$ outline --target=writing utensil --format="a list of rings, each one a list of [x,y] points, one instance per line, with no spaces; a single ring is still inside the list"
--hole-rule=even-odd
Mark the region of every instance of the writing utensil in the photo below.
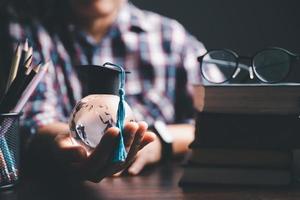
[[[19,96],[20,97],[25,90],[26,88],[32,80],[36,74],[37,74],[40,69],[41,65],[41,63],[35,66],[32,66],[28,67],[28,68],[25,74],[26,75],[24,81],[22,88],[20,90],[21,94],[17,96]]]
[[[5,134],[15,121],[13,120],[4,119],[0,124],[0,147],[2,147],[3,151],[5,160],[6,160],[8,168],[9,171],[12,176],[9,177],[15,181],[18,177],[18,172],[15,167],[15,160],[13,155],[9,150],[9,146],[8,146],[5,138]],[[21,111],[33,92],[46,73],[49,65],[49,62],[40,67],[41,66],[37,66],[34,70],[37,70],[37,75],[33,77],[33,78],[28,85],[22,95],[16,106],[12,111],[17,113],[21,112]]]
[[[0,175],[2,180],[0,182],[0,186],[2,182],[3,183],[7,183],[11,182],[11,180],[8,169],[6,162],[4,158],[4,157],[1,147],[0,148]]]
[[[17,113],[21,112],[21,111],[32,94],[33,92],[36,88],[38,84],[42,79],[46,73],[48,69],[50,62],[45,63],[41,68],[39,64],[36,68],[37,73],[32,79],[23,92],[12,112]],[[5,119],[0,121],[0,140],[2,136],[5,140],[4,135],[4,133],[6,133],[8,129],[14,122],[14,120],[11,120]],[[6,146],[5,143],[7,141],[2,141],[3,142],[5,147]],[[6,124],[5,125],[5,126],[2,125]],[[2,130],[1,128],[2,126]]]
[[[32,53],[32,48],[29,48],[28,45],[28,41],[27,38],[23,46],[21,48],[21,46],[19,43],[18,45],[13,56],[9,77],[7,83],[5,92],[7,92],[9,88],[13,81],[16,77],[18,72],[23,72],[23,70],[20,70],[20,66],[23,65],[24,61],[28,59]]]
[[[17,74],[19,64],[21,55],[21,48],[19,43],[18,45],[15,52],[13,56],[11,67],[10,66],[10,71],[6,87],[5,93],[7,92],[11,84],[15,78]]]
[[[26,69],[20,67],[23,66],[25,60],[24,59],[27,58],[26,60],[28,60],[30,64],[32,60],[31,59],[32,49],[31,47],[29,52],[28,46],[28,42],[27,38],[26,41],[22,48],[20,44],[18,44],[18,45],[14,55],[13,56],[10,72],[8,80],[6,85],[5,94],[7,93],[11,85],[18,75],[19,75],[23,74]],[[30,60],[27,59],[31,58],[30,59]],[[25,67],[27,67],[26,64]]]
[[[28,39],[29,38],[26,38],[23,48],[24,51],[27,52],[29,48]]]
[[[25,70],[26,68],[25,75],[21,78],[23,79],[22,82],[18,88],[17,91],[14,92],[14,98],[17,100],[19,99],[26,88],[27,86],[36,74],[36,68],[39,66],[31,66],[32,58],[32,56],[30,56],[25,63]],[[12,108],[16,106],[17,101],[15,101],[14,102],[14,106],[10,107]]]
[[[33,92],[36,88],[38,84],[42,79],[46,73],[50,62],[45,63],[47,64],[42,65],[40,64],[33,69],[33,71],[37,70],[37,73],[32,79],[23,92],[20,98],[18,98],[18,100],[15,106],[11,111],[15,113],[20,113],[23,108]],[[5,133],[9,127],[13,124],[14,121],[9,121],[6,119],[0,121],[0,125],[2,124],[6,124],[5,128],[3,125],[3,129],[2,132]],[[0,137],[1,135],[1,130],[0,132]]]
[[[33,48],[31,47],[30,46],[26,52],[25,56],[25,60],[27,60],[31,55],[32,57],[33,52]]]
[[[20,60],[17,73],[17,77],[20,74],[24,74],[26,70],[27,69],[23,67],[26,61],[26,57],[28,50],[29,46],[28,48],[28,41],[27,38],[24,44],[22,49],[21,54]]]
[[[23,69],[24,73],[20,72],[19,74],[19,71],[15,79],[12,83],[8,90],[8,91],[4,96],[0,103],[0,112],[3,113],[9,112],[15,105],[18,99],[18,98],[21,94],[22,85],[24,84],[25,76],[25,70]],[[29,64],[27,63],[30,62],[30,59],[29,59],[25,62],[25,66]],[[19,68],[19,69],[24,68],[25,68],[24,66]]]
[[[26,60],[24,64],[25,70],[25,75],[27,71],[30,67],[32,63],[32,55],[30,55]]]
[[[50,64],[52,63],[48,62],[41,66],[38,72],[31,81],[26,88],[22,94],[19,100],[16,105],[16,106],[12,111],[17,113],[21,111],[30,97],[33,92],[46,73]]]

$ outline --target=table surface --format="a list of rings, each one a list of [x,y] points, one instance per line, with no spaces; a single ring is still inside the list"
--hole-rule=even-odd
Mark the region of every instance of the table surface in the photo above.
[[[194,187],[182,188],[177,185],[182,175],[183,170],[179,163],[171,163],[150,168],[144,171],[141,175],[133,177],[127,176],[112,178],[107,178],[99,183],[84,182],[82,183],[75,183],[60,181],[53,182],[45,180],[28,178],[21,181],[18,186],[13,190],[8,190],[0,192],[0,199],[5,200],[77,200],[124,199],[138,200],[145,199],[195,199],[232,200],[236,199],[249,200],[267,200],[271,199],[300,200],[300,189],[294,188],[238,188],[202,187]]]

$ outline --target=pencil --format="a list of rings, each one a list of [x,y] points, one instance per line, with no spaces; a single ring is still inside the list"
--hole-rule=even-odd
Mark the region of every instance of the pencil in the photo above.
[[[27,37],[26,39],[23,47],[23,51],[27,52],[29,48],[28,39]]]
[[[19,94],[17,94],[17,98],[19,99],[24,91],[26,90],[26,88],[30,83],[38,72],[41,66],[41,64],[39,64],[33,67],[29,67],[26,72],[26,77],[25,75],[24,84],[23,82],[22,86],[19,91]]]
[[[27,59],[26,58],[28,50],[28,41],[26,38],[25,44],[24,44],[22,49],[21,54],[20,60],[18,68],[17,75],[18,77],[18,74],[24,74],[26,69],[26,68],[23,67]]]
[[[27,70],[28,70],[32,63],[32,55],[30,55],[26,60],[24,64],[25,70],[25,74]]]
[[[15,78],[17,74],[19,64],[21,55],[21,48],[19,43],[18,45],[13,56],[12,62],[9,75],[6,87],[5,93],[7,92],[11,84]]]
[[[27,86],[22,95],[17,103],[15,107],[12,111],[17,113],[21,111],[24,106],[39,83],[45,75],[47,71],[49,66],[52,63],[48,62],[43,65],[39,65],[36,67],[37,73],[30,82]]]
[[[27,60],[31,55],[32,57],[33,52],[33,48],[31,47],[30,46],[26,52],[25,56],[25,60]]]
[[[0,112],[5,113],[10,111],[15,105],[21,95],[23,91],[22,91],[26,75],[25,72],[24,67],[25,69],[24,65],[23,67],[19,67],[19,71],[23,71],[18,73],[15,79],[12,83],[9,89],[0,102]],[[27,63],[30,62],[30,58],[25,62],[25,66],[29,64]],[[24,68],[22,69],[20,68]]]

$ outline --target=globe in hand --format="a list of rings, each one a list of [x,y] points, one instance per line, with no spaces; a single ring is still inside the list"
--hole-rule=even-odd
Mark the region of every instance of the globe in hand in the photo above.
[[[110,95],[103,94],[99,95],[90,95],[85,97],[78,102],[74,108],[71,116],[69,122],[70,131],[72,136],[88,147],[93,149],[98,145],[102,137],[107,129],[111,127],[116,125],[117,119],[117,113],[119,101],[119,97],[115,95]],[[125,122],[130,121],[135,121],[132,111],[127,103],[125,101]]]

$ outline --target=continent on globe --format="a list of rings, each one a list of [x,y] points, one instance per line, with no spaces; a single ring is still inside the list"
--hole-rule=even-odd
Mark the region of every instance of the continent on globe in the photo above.
[[[98,95],[96,94],[85,97],[78,102],[74,108],[70,118],[69,123],[71,134],[74,138],[80,141],[85,145],[91,148],[95,148],[99,143],[103,135],[107,129],[111,127],[116,125],[118,104],[119,104],[119,97],[115,95]],[[125,104],[125,121],[135,121],[133,114],[130,108],[126,102]]]

